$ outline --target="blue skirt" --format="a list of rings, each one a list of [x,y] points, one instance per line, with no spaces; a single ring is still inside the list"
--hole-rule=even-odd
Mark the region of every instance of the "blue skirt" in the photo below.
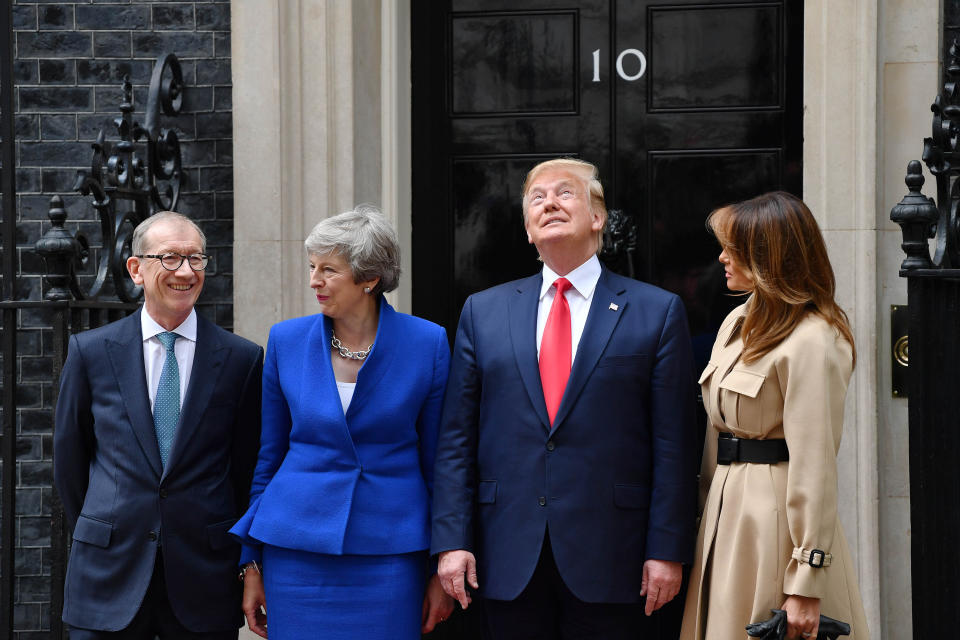
[[[288,549],[264,544],[263,549],[263,570],[269,640],[299,640],[305,638],[325,640],[416,640],[420,638],[421,616],[426,577],[427,551],[404,554],[367,556],[353,555],[328,555]]]

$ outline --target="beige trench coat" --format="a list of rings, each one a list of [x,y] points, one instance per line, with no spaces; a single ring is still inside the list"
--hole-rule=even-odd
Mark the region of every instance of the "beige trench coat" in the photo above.
[[[770,618],[770,609],[780,608],[789,593],[821,599],[821,613],[852,624],[851,640],[868,640],[868,631],[850,553],[837,514],[837,479],[836,456],[841,440],[845,396],[852,369],[852,349],[833,327],[816,315],[808,315],[786,339],[763,357],[747,365],[740,360],[743,346],[739,331],[746,308],[742,304],[728,316],[722,325],[709,362],[700,379],[709,425],[706,440],[701,485],[709,488],[705,501],[684,614],[681,640],[746,640],[745,624]],[[749,439],[786,439],[791,461],[773,465],[742,463],[716,465],[717,432],[722,431]],[[830,567],[815,568],[790,557],[795,548],[820,549],[833,556]]]

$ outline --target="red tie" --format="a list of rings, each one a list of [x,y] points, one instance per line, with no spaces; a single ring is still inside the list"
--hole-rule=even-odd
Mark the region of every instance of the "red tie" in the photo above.
[[[572,286],[568,280],[561,277],[554,282],[556,293],[547,320],[541,342],[539,365],[543,390],[550,422],[552,426],[560,405],[570,372],[572,359],[571,318],[569,306],[564,294]]]

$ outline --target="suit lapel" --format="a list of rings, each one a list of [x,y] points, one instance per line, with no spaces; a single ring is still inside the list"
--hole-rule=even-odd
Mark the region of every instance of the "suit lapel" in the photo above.
[[[346,414],[351,415],[364,406],[367,401],[367,397],[374,393],[379,383],[391,366],[393,360],[401,350],[396,330],[396,311],[387,303],[386,299],[381,298],[377,332],[373,349],[359,371],[353,398]]]
[[[593,298],[568,382],[554,422],[554,430],[558,429],[575,403],[586,382],[596,366],[615,328],[626,309],[627,301],[621,297],[625,289],[616,286],[607,269],[603,268],[594,292]]]
[[[317,423],[329,420],[341,422],[345,432],[347,431],[346,422],[341,407],[340,398],[331,363],[331,350],[330,341],[332,334],[331,320],[321,314],[316,314],[305,336],[305,345],[301,355],[299,391],[296,406],[290,410],[313,416]]]
[[[180,419],[164,475],[168,475],[170,471],[176,464],[190,440],[199,429],[201,420],[220,375],[222,365],[230,350],[219,342],[214,325],[198,314],[197,319],[197,337],[193,362],[187,391],[185,396]]]
[[[549,430],[550,424],[545,404],[539,370],[536,340],[537,313],[542,275],[538,274],[519,282],[515,294],[509,299],[509,310],[510,336],[518,368],[531,403],[545,428]]]
[[[117,323],[117,333],[115,339],[105,339],[105,348],[115,376],[129,421],[136,438],[158,479],[161,475],[162,466],[152,414],[150,409],[143,355],[143,343],[140,319],[142,309]]]

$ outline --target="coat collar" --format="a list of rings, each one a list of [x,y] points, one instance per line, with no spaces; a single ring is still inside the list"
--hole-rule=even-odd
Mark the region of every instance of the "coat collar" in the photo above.
[[[516,361],[526,391],[532,406],[544,427],[549,431],[550,423],[545,404],[539,370],[536,340],[537,315],[542,278],[542,272],[517,282],[516,293],[509,298],[509,312],[510,335]]]
[[[569,414],[590,375],[595,368],[615,328],[626,309],[628,302],[623,297],[626,288],[604,267],[595,290],[591,306],[566,388],[554,422],[554,430],[560,428],[564,420]]]
[[[725,347],[729,346],[733,340],[739,338],[739,333],[745,319],[746,314],[747,302],[732,310],[725,320],[718,333],[718,338],[717,342]]]
[[[222,345],[214,325],[199,315],[197,319],[197,336],[193,366],[175,438],[167,466],[163,467],[160,456],[146,382],[141,323],[142,309],[117,322],[115,336],[105,341],[106,350],[118,385],[131,428],[158,480],[168,475],[199,428],[201,419],[217,382],[222,364],[230,349]]]
[[[164,478],[174,468],[192,439],[200,429],[200,423],[222,371],[222,365],[230,353],[230,348],[221,342],[216,326],[198,314],[197,321],[197,337],[193,365],[175,437],[166,468],[164,470]]]
[[[397,329],[398,316],[392,306],[381,296],[379,302],[379,320],[373,349],[359,370],[357,378],[357,384],[347,413],[348,417],[368,402],[374,401],[374,396],[381,380],[390,369],[394,360],[402,348]],[[327,346],[329,351],[329,339],[332,335],[332,322],[325,318],[325,323],[329,329],[330,333],[327,337]],[[330,360],[329,356],[326,361],[329,366]]]
[[[554,422],[554,430],[558,429],[570,412],[607,344],[627,305],[627,301],[623,299],[624,288],[607,268],[603,267],[595,289],[587,319],[564,395]],[[509,307],[511,340],[516,360],[524,386],[532,405],[545,429],[550,432],[551,428],[545,404],[539,370],[536,343],[536,329],[539,298],[542,281],[541,273],[518,282],[515,294],[511,297]]]
[[[140,314],[142,309],[119,321],[114,325],[116,329],[114,336],[105,340],[105,348],[119,388],[129,423],[139,444],[155,475],[159,480],[163,469],[158,447],[146,382]]]
[[[359,371],[356,385],[347,415],[352,414],[366,403],[371,402],[379,383],[391,366],[402,346],[397,328],[398,314],[382,295],[379,301],[379,314],[377,332],[371,353],[364,362]],[[331,363],[332,320],[321,314],[308,331],[304,353],[304,379],[315,380],[316,384],[301,386],[301,393],[321,394],[321,401],[313,400],[305,402],[301,406],[333,407],[342,416],[341,404]]]

